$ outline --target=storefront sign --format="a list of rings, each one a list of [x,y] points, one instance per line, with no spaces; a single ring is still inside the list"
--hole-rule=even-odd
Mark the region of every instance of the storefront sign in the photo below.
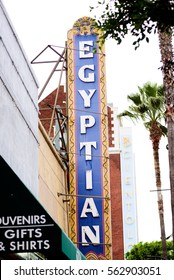
[[[23,252],[39,251],[50,250],[50,241],[48,238],[47,232],[53,228],[55,224],[48,224],[47,221],[46,215],[34,215],[30,216],[0,216],[1,241],[0,245],[1,245],[0,251]]]
[[[0,254],[12,253],[21,252],[19,253],[30,252],[40,252],[48,259],[76,259],[78,253],[80,255],[82,260],[84,257],[60,228],[49,215],[29,190],[20,180],[0,155],[0,172],[1,180],[0,197],[1,201],[0,206]]]

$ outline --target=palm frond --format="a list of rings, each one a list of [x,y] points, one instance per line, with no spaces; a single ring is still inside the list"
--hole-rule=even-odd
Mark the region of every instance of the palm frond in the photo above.
[[[136,118],[135,114],[127,110],[124,111],[116,116],[119,118],[124,117],[126,117],[134,119]]]
[[[138,115],[129,111],[125,111],[117,115],[118,118],[125,117],[128,119],[130,119],[134,124],[138,121],[139,117]]]
[[[157,96],[158,97],[150,97],[149,100],[149,105],[153,108],[151,109],[156,110],[160,109],[160,111],[163,106],[163,99],[161,97]]]
[[[145,93],[146,97],[155,97],[157,92],[157,89],[158,87],[156,83],[153,84],[149,82],[148,82],[144,84],[143,89]]]
[[[142,104],[138,106],[137,107],[137,111],[138,113],[143,115],[144,114],[147,112],[148,112],[149,108],[146,104]]]
[[[149,122],[144,122],[145,129],[146,128],[149,132],[152,122],[153,121],[147,121]]]
[[[164,101],[164,86],[162,85],[158,87],[157,90],[157,95],[162,97]]]
[[[155,83],[152,83],[148,82],[143,85],[143,87],[138,87],[138,93],[128,95],[127,99],[133,103],[129,106],[127,110],[122,113],[119,114],[120,117],[127,117],[135,121],[141,120],[143,123],[146,129],[150,130],[152,125],[154,122],[159,123],[159,127],[161,128],[163,135],[166,135],[166,130],[165,126],[161,125],[163,124],[160,122],[165,120],[164,110],[165,109],[164,98],[164,91],[163,86],[159,86]]]
[[[167,136],[167,127],[163,126],[160,122],[159,125],[161,129],[162,133],[163,136]]]
[[[136,93],[137,94],[132,94],[127,96],[127,98],[128,100],[133,102],[134,104],[138,106],[138,104],[139,106],[142,102],[140,94]]]

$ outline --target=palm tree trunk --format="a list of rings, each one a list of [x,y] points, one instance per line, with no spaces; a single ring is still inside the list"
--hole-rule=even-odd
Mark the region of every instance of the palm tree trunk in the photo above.
[[[163,259],[167,259],[167,253],[166,238],[165,229],[164,214],[163,199],[161,191],[161,177],[159,161],[159,142],[158,140],[156,141],[152,141],[153,152],[154,160],[155,173],[156,181],[157,192],[158,202],[158,208],[160,223],[161,234],[162,244],[162,257]]]
[[[174,249],[174,77],[173,73],[174,65],[173,59],[172,40],[172,30],[168,30],[171,32],[160,32],[158,33],[159,37],[159,43],[161,55],[162,62],[163,82],[165,95],[166,111],[166,117],[168,136],[168,146],[169,166],[170,185],[171,193],[171,200],[172,222],[172,226],[173,246]]]

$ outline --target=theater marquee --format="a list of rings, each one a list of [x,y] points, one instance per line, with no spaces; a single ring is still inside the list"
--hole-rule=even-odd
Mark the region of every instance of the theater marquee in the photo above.
[[[72,29],[68,32],[67,51],[68,83],[68,104],[69,134],[70,194],[70,232],[72,240],[88,259],[112,259],[111,238],[110,205],[108,147],[107,110],[105,80],[105,61],[104,48],[100,49],[97,43],[98,39],[97,31],[94,26],[94,20],[88,17],[83,17],[76,21]]]

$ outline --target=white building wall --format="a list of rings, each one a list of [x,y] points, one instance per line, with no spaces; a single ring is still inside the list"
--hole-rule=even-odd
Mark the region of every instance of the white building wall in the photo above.
[[[5,9],[1,1],[0,2],[0,154],[6,161],[25,185],[29,188],[36,197],[38,193],[38,104],[38,86],[34,75],[28,61]]]

